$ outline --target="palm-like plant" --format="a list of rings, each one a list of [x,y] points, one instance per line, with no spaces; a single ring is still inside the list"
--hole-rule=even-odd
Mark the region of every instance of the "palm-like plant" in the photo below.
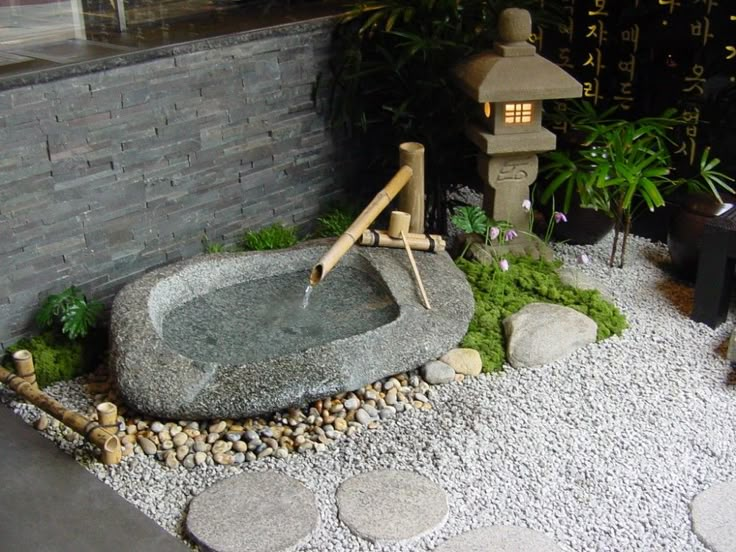
[[[671,173],[672,160],[669,147],[674,144],[670,134],[675,127],[683,123],[674,110],[667,110],[659,117],[650,117],[632,121],[609,118],[613,110],[597,115],[590,104],[577,103],[567,118],[572,128],[586,133],[587,137],[579,150],[550,152],[541,171],[551,179],[541,198],[544,203],[559,189],[564,188],[564,210],[568,210],[574,190],[580,195],[581,205],[603,211],[614,220],[614,239],[608,266],[613,266],[621,233],[623,233],[619,266],[623,266],[632,220],[642,208],[652,210],[665,205],[665,197],[681,186],[686,186],[692,191],[709,191],[719,198],[718,189],[732,191],[728,183],[732,178],[715,170],[719,163],[719,159],[709,159],[709,149],[704,150],[697,175],[692,178],[672,178]]]

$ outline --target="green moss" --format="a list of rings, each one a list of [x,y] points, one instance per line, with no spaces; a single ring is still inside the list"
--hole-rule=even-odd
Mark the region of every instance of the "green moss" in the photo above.
[[[503,272],[495,265],[486,265],[463,259],[457,260],[457,265],[465,273],[473,292],[476,304],[475,313],[463,342],[463,346],[479,350],[482,359],[484,371],[491,372],[500,369],[505,359],[505,338],[502,325],[503,319],[519,310],[528,303],[537,302],[554,303],[570,307],[592,318],[598,325],[597,339],[601,340],[622,332],[627,326],[625,318],[616,307],[601,297],[597,290],[580,290],[562,283],[556,271],[559,264],[525,257],[514,257],[507,272]]]
[[[72,342],[66,339],[57,337],[52,332],[47,332],[35,337],[22,339],[15,344],[7,348],[7,352],[11,354],[18,350],[25,349],[29,350],[33,357],[37,381],[41,388],[58,381],[72,379],[84,373],[83,351],[81,342]],[[6,365],[12,369],[12,361],[7,360]]]

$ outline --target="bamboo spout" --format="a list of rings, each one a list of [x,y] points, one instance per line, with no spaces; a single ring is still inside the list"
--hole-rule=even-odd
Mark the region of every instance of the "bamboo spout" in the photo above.
[[[362,235],[363,233],[398,193],[409,181],[413,174],[413,169],[404,164],[387,184],[374,198],[349,227],[337,240],[329,250],[312,269],[309,280],[312,286],[318,284],[349,250]]]

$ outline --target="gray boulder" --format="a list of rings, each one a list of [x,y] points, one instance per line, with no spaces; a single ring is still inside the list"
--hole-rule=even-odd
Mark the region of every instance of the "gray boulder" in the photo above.
[[[579,348],[596,341],[597,324],[587,316],[569,307],[544,303],[530,303],[503,321],[507,342],[507,361],[515,368],[533,367],[549,363],[566,356]]]
[[[444,362],[437,360],[433,360],[424,364],[420,372],[423,379],[428,383],[434,385],[449,383],[454,381],[456,373],[454,369]]]
[[[324,397],[359,388],[368,383],[420,366],[456,345],[465,334],[474,310],[474,302],[468,282],[447,253],[415,252],[416,261],[432,305],[431,311],[423,307],[405,250],[355,247],[337,264],[369,275],[381,289],[381,296],[391,302],[395,317],[387,323],[338,339],[300,347],[298,342],[288,351],[266,357],[219,360],[207,355],[187,356],[171,344],[162,331],[167,317],[181,305],[230,286],[296,272],[303,272],[305,287],[310,269],[329,248],[323,241],[281,251],[202,256],[153,271],[125,287],[114,300],[111,322],[111,363],[116,385],[126,403],[140,412],[158,417],[180,419],[240,418],[302,405]],[[364,294],[367,304],[377,301],[358,286],[353,286],[344,293]],[[331,288],[329,274],[319,286],[324,293]],[[212,304],[225,311],[234,307],[212,300]],[[336,324],[334,316],[322,323]]]

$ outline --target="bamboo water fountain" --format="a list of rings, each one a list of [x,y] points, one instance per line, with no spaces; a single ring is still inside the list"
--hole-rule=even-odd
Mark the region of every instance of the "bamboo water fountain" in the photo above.
[[[364,233],[378,216],[400,192],[399,209],[411,217],[409,231],[414,234],[422,234],[424,230],[424,145],[408,141],[399,146],[399,168],[395,175],[375,197],[312,269],[309,280],[312,287],[323,280],[323,279],[358,240],[362,240]],[[395,242],[398,237],[388,235]]]

